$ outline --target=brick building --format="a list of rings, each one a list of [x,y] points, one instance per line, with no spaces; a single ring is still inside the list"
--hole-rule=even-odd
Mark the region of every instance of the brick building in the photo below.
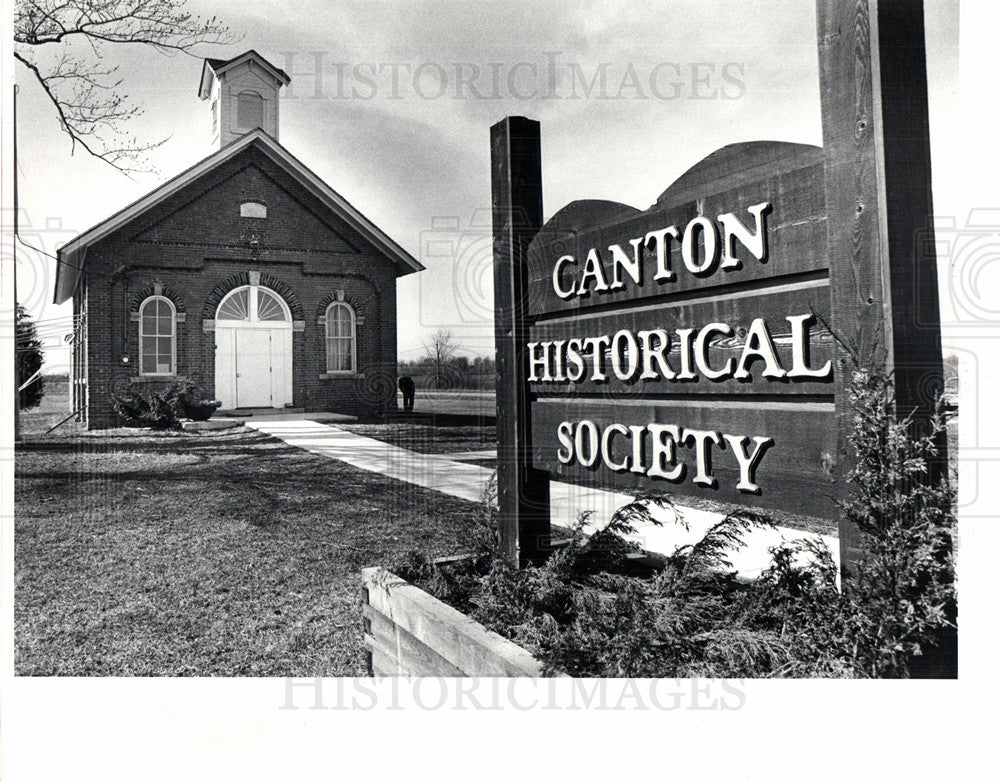
[[[124,384],[165,385],[181,376],[197,382],[204,397],[220,399],[223,409],[295,407],[307,410],[363,413],[395,403],[396,363],[396,279],[424,267],[278,143],[278,94],[290,78],[252,50],[230,60],[205,60],[199,95],[212,106],[213,139],[218,151],[60,248],[54,302],[72,301],[78,324],[73,356],[73,400],[91,429],[117,425],[111,392]]]

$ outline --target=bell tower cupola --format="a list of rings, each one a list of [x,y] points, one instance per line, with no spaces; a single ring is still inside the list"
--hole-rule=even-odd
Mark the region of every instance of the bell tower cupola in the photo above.
[[[212,147],[218,149],[259,128],[277,141],[279,134],[279,90],[290,82],[289,75],[270,63],[253,49],[229,60],[205,59],[199,92],[199,98],[210,102],[212,117]]]

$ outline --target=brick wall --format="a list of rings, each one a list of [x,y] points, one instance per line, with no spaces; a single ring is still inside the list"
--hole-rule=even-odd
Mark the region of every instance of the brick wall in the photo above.
[[[384,404],[395,405],[396,359],[396,266],[261,153],[252,147],[89,249],[86,261],[87,341],[89,380],[88,422],[92,428],[118,424],[110,400],[113,386],[136,382],[139,372],[137,313],[141,301],[158,290],[177,307],[177,373],[197,382],[207,397],[215,397],[215,308],[227,292],[248,282],[250,273],[260,273],[260,284],[276,291],[286,300],[298,329],[293,334],[293,407],[365,414]],[[357,375],[326,377],[325,327],[318,322],[330,302],[339,297],[353,306],[361,322],[357,327]],[[267,205],[267,219],[240,218],[240,203],[253,200]]]

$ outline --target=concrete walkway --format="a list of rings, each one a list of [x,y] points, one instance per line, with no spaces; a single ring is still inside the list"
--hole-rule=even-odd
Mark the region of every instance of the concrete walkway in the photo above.
[[[278,438],[290,445],[367,470],[473,502],[479,502],[494,470],[440,455],[418,453],[348,431],[335,425],[306,420],[270,419],[247,419],[245,425],[258,431]],[[721,514],[690,508],[681,508],[683,523],[679,523],[673,511],[659,508],[653,513],[662,523],[661,527],[649,522],[641,526],[634,540],[649,551],[668,555],[679,546],[697,541],[711,526],[723,518]],[[553,525],[568,527],[574,524],[582,511],[594,511],[592,518],[603,524],[618,508],[632,500],[632,496],[553,481],[550,485],[551,518]],[[817,535],[779,526],[774,529],[757,529],[746,535],[747,547],[730,555],[734,566],[742,577],[752,578],[770,563],[769,549],[782,542],[802,538],[822,538],[837,561],[839,549],[836,537]]]
[[[497,450],[494,448],[472,451],[467,451],[445,454],[441,454],[446,458],[456,461],[471,461],[493,459],[494,461],[497,457]]]

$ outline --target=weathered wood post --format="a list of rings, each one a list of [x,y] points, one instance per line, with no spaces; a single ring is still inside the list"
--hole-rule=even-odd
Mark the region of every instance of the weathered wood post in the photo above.
[[[527,248],[542,225],[542,190],[539,122],[522,117],[508,117],[491,127],[492,197],[496,365],[497,385],[496,390],[498,451],[497,476],[499,510],[505,554],[510,561],[521,565],[542,560],[550,546],[550,517],[548,475],[530,468],[531,446],[530,413],[525,365],[528,303]]]
[[[934,394],[944,388],[936,262],[933,251],[932,200],[924,17],[922,0],[817,0],[817,16],[830,274],[834,331],[858,342],[861,366],[882,364],[893,373],[897,414],[913,415],[914,433],[925,431],[934,407]],[[841,349],[838,387],[835,394],[840,478],[850,469],[854,455],[847,439],[853,416],[844,386],[850,382],[851,362]],[[914,676],[957,677],[957,636],[948,632],[939,639],[939,646],[921,657]],[[859,555],[858,529],[841,518],[839,531],[842,575],[849,579]],[[938,463],[932,466],[932,478],[947,466],[946,441],[942,436]]]
[[[933,390],[943,388],[936,259],[925,248],[933,246],[931,180],[925,43],[922,0],[817,0],[817,15],[828,235],[834,330],[860,347],[860,362],[882,363],[894,374],[897,409],[900,415],[914,414],[915,427],[925,426],[933,410]],[[839,446],[838,471],[842,477],[851,466],[853,454],[846,438],[851,429],[852,410],[844,388],[850,381],[852,362],[841,349],[839,383],[835,396]],[[840,522],[841,562],[847,576],[858,555],[858,530]]]

